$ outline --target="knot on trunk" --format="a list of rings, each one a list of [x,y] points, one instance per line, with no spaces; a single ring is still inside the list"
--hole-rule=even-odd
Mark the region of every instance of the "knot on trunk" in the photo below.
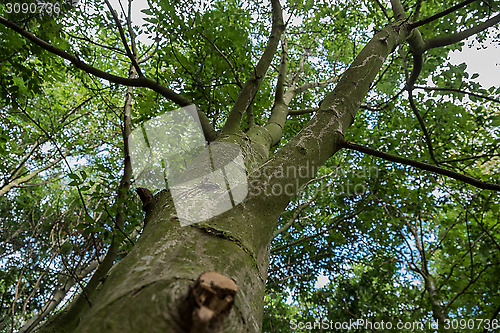
[[[197,333],[222,332],[224,319],[229,313],[234,302],[235,295],[238,289],[236,283],[230,278],[217,272],[212,271],[208,271],[201,274],[198,278],[189,295],[189,302],[192,309],[192,321],[190,329],[190,333]]]

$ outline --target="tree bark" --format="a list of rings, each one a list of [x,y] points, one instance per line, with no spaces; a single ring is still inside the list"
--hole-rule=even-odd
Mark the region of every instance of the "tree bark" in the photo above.
[[[245,156],[250,185],[248,194],[244,201],[229,211],[203,222],[181,227],[170,192],[164,190],[155,196],[155,205],[146,217],[147,224],[140,238],[129,254],[112,268],[107,276],[98,287],[91,300],[92,306],[80,320],[74,332],[189,332],[194,325],[193,318],[194,309],[189,299],[198,277],[204,272],[213,271],[233,279],[238,289],[234,305],[225,320],[223,328],[212,330],[208,328],[205,332],[260,332],[263,315],[263,304],[270,246],[279,216],[294,195],[315,173],[323,163],[342,147],[344,133],[353,122],[355,114],[387,56],[392,52],[407,33],[403,27],[389,25],[373,37],[343,76],[336,88],[326,97],[320,109],[307,126],[288,144],[275,155],[268,160],[269,140],[255,135],[250,138],[243,134],[232,134],[221,137],[217,140],[238,143]]]

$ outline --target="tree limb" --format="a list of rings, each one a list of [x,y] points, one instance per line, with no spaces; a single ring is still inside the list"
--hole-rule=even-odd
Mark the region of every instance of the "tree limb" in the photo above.
[[[405,18],[405,13],[403,5],[401,1],[402,0],[391,0],[391,4],[394,15],[394,17],[396,20],[397,21],[401,20]]]
[[[41,172],[46,170],[60,162],[62,159],[70,155],[71,154],[67,153],[65,154],[54,161],[48,164],[41,168],[37,169],[26,175],[22,177],[16,178],[11,180],[0,188],[0,197],[4,195],[13,188],[18,187],[22,184],[30,180],[36,176]]]
[[[390,20],[390,18],[387,12],[387,11],[383,5],[380,1],[381,0],[376,0],[376,1],[378,5],[381,9],[384,15],[387,19],[389,22]]]
[[[345,142],[343,146],[345,148],[354,150],[390,161],[415,167],[422,170],[426,170],[452,178],[482,189],[496,191],[500,191],[500,184],[496,184],[487,182],[465,175],[436,166],[421,162],[389,154],[351,142]]]
[[[469,37],[485,30],[490,27],[491,27],[500,22],[500,13],[492,18],[478,25],[458,33],[446,36],[438,37],[426,40],[425,43],[425,51],[433,48],[441,47],[453,44],[461,41]]]
[[[450,88],[429,87],[419,86],[414,86],[414,89],[419,89],[427,91],[440,91],[453,92],[457,93],[464,94],[487,100],[492,102],[499,103],[500,103],[500,100],[487,96],[471,92],[465,91],[460,89]]]
[[[332,83],[338,80],[339,78],[337,75],[326,80],[319,82],[314,82],[305,84],[293,90],[294,95],[296,95],[313,88],[324,87],[331,83]]]
[[[58,48],[43,40],[16,24],[0,16],[0,23],[18,33],[40,47],[71,62],[76,67],[88,73],[113,83],[129,86],[138,87],[144,87],[149,88],[182,107],[193,104],[189,99],[158,83],[145,77],[135,78],[127,78],[114,75],[98,69],[85,63],[75,56],[63,50]],[[206,140],[211,141],[215,140],[216,133],[205,114],[197,108],[198,114]]]
[[[137,61],[135,52],[132,52],[129,47],[126,38],[123,28],[117,16],[116,12],[113,8],[109,2],[109,0],[105,0],[107,6],[112,15],[112,16],[119,31],[120,37],[125,48],[127,56],[129,57],[135,69],[139,76],[139,77],[143,77],[143,75],[140,69],[140,67]],[[133,36],[131,36],[132,41],[133,40]]]
[[[228,58],[213,41],[208,38],[203,32],[200,32],[201,36],[207,40],[221,56],[223,58],[230,68],[232,72],[238,86],[238,87],[243,88],[243,84],[241,82],[238,74],[235,68],[231,62]]]
[[[413,14],[413,20],[418,20],[420,13],[421,7],[423,0],[417,0],[415,7],[415,10]]]
[[[76,281],[75,277],[78,279],[82,279],[85,277],[97,268],[99,261],[97,260],[90,263],[89,265],[72,276],[54,292],[53,297],[43,306],[38,315],[35,316],[29,320],[20,328],[19,333],[25,333],[32,332],[38,323],[42,320],[54,310],[61,302],[66,296],[71,287],[75,285]]]
[[[289,115],[301,115],[315,112],[319,109],[317,108],[307,108],[309,109],[293,110],[289,111]]]
[[[276,52],[280,39],[281,35],[285,28],[283,20],[281,5],[279,0],[272,0],[272,27],[268,42],[264,52],[262,56],[250,77],[246,82],[239,94],[232,108],[222,129],[222,133],[229,133],[238,131],[241,122],[242,116],[252,102],[269,67]]]
[[[282,35],[281,42],[282,48],[280,66],[279,65],[278,76],[275,94],[275,103],[284,103],[284,94],[286,77],[288,66],[288,54],[287,43],[286,39],[284,35]]]
[[[441,12],[431,16],[427,18],[410,24],[410,29],[416,28],[423,25],[431,22],[449,14],[473,2],[478,1],[476,0],[466,0]]]

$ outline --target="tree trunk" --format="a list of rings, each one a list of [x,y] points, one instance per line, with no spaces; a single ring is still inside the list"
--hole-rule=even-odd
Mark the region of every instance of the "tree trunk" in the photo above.
[[[140,238],[129,254],[112,268],[91,299],[92,307],[80,315],[75,332],[189,332],[193,325],[193,314],[195,310],[189,296],[200,274],[207,271],[215,271],[233,279],[238,289],[234,305],[225,319],[223,329],[207,329],[206,332],[260,332],[263,314],[263,304],[270,246],[279,216],[296,193],[335,152],[342,148],[344,133],[354,120],[355,114],[386,58],[408,33],[402,26],[387,26],[375,36],[360,53],[334,90],[326,96],[319,111],[302,131],[267,162],[268,138],[259,139],[259,134],[249,137],[242,133],[220,138],[219,141],[236,142],[240,146],[249,165],[258,166],[249,168],[249,193],[243,202],[222,214],[203,222],[181,227],[169,191],[163,190],[156,198],[154,207],[146,215],[147,224]],[[47,327],[49,331],[59,332],[55,322]]]

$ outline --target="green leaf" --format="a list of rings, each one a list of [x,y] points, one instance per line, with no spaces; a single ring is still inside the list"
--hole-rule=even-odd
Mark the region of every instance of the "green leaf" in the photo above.
[[[73,173],[69,174],[68,173],[68,177],[75,180],[80,180],[80,177],[77,175]]]

